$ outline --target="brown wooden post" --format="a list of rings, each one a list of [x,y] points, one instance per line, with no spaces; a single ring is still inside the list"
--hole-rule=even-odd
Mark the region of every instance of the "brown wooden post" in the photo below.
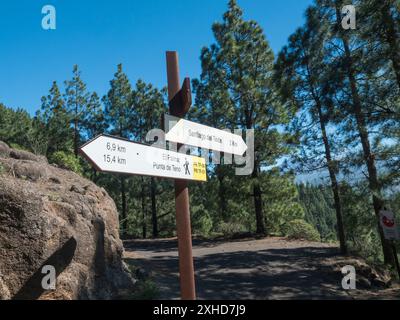
[[[179,262],[180,278],[181,298],[184,300],[196,300],[192,247],[191,226],[190,220],[189,197],[187,182],[183,180],[175,180],[175,196],[177,234],[178,240]],[[181,91],[180,84],[178,58],[177,52],[172,51],[168,51],[166,55],[167,61],[168,93],[170,104],[170,114],[177,117],[182,117],[186,114],[191,103],[190,86],[190,80],[186,79]]]

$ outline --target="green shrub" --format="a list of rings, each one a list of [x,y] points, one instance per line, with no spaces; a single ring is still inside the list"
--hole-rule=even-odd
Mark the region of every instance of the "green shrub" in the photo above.
[[[192,217],[192,229],[194,234],[199,235],[206,237],[209,236],[213,228],[213,221],[209,213],[205,208],[203,204],[199,205],[192,205],[191,209]]]
[[[118,300],[157,300],[160,294],[160,290],[154,281],[152,276],[149,274],[140,274],[139,272],[141,269],[128,260],[126,261],[129,272],[134,279],[136,279],[135,287],[133,291],[122,292],[118,298]]]
[[[240,223],[234,222],[221,222],[218,226],[217,231],[221,233],[225,236],[231,236],[233,235],[242,233],[246,231],[246,229],[244,225]]]
[[[298,239],[312,241],[321,241],[320,236],[317,230],[311,225],[305,221],[301,219],[296,219],[287,223],[286,230],[286,236],[290,239]]]
[[[152,279],[146,279],[144,280],[138,281],[137,286],[137,291],[133,294],[132,299],[135,300],[154,300],[158,298],[160,293],[159,289]]]
[[[49,161],[57,165],[61,168],[73,171],[74,172],[80,174],[84,171],[83,170],[78,158],[76,158],[74,154],[68,153],[62,151],[58,151],[51,155]]]
[[[31,152],[32,151],[27,148],[16,143],[10,143],[9,146],[13,149],[23,151]]]
[[[203,214],[198,220],[196,224],[196,228],[193,230],[201,235],[206,237],[209,236],[211,231],[213,227],[213,222],[209,214],[207,213]]]

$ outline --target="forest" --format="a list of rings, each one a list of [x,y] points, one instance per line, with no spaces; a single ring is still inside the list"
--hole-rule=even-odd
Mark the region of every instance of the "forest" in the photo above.
[[[194,235],[205,237],[231,237],[247,234],[277,236],[338,243],[343,254],[355,253],[377,263],[393,264],[393,252],[378,222],[379,211],[386,206],[398,215],[400,208],[400,7],[399,0],[353,0],[357,10],[357,29],[344,30],[342,26],[342,0],[317,0],[305,11],[305,23],[294,32],[278,54],[274,55],[263,30],[256,21],[246,20],[243,12],[235,0],[230,0],[222,19],[211,26],[215,41],[199,50],[202,73],[198,79],[192,79],[193,104],[186,119],[222,129],[255,129],[255,160],[253,173],[248,176],[237,176],[233,165],[207,165],[208,183],[189,183],[192,227]],[[161,115],[168,112],[167,90],[128,76],[119,63],[106,93],[92,92],[85,83],[84,66],[72,65],[72,72],[63,83],[53,82],[38,104],[36,113],[32,116],[23,107],[13,108],[0,103],[0,139],[11,146],[45,156],[56,166],[71,170],[105,188],[117,205],[120,216],[120,231],[123,238],[148,238],[171,237],[175,235],[175,210],[173,181],[154,178],[105,174],[95,171],[79,154],[79,146],[102,133],[150,144],[145,135],[152,129],[161,127]]]

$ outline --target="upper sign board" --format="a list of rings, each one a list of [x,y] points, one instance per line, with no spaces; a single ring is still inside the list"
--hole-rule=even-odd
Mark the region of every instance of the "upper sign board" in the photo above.
[[[164,118],[165,140],[177,143],[198,147],[205,149],[217,151],[241,156],[246,152],[247,147],[241,136],[234,134],[229,131],[220,130],[169,115],[165,113]]]

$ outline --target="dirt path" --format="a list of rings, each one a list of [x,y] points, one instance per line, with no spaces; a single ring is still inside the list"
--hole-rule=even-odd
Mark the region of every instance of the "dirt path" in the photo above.
[[[193,244],[197,294],[199,299],[353,299],[348,293],[341,288],[342,275],[339,270],[335,270],[332,266],[337,256],[338,248],[327,244],[293,241],[287,241],[281,238],[267,238],[259,240],[252,239],[232,241],[206,241],[194,240]],[[176,238],[166,240],[137,240],[125,242],[126,256],[126,261],[142,268],[152,273],[161,293],[160,299],[179,299],[178,259]]]

